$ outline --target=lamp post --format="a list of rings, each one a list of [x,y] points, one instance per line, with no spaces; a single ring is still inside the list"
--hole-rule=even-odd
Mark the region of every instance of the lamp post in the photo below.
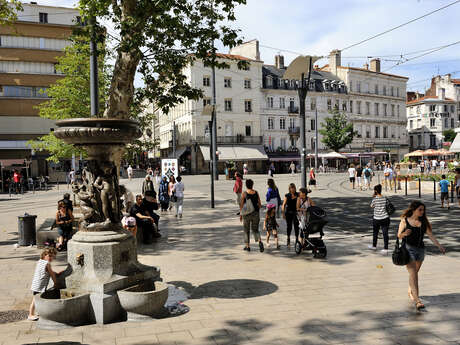
[[[298,90],[300,110],[299,112],[300,122],[301,158],[301,184],[302,188],[305,188],[307,184],[306,177],[306,166],[305,162],[306,154],[306,144],[305,121],[305,102],[310,81],[312,65],[316,61],[321,57],[307,56],[298,56],[289,66],[284,74],[283,79],[294,80],[300,80],[300,84]]]

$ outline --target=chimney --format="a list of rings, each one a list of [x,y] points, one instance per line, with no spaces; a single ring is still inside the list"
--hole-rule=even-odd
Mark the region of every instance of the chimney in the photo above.
[[[366,62],[363,66],[364,69],[369,70],[369,64],[367,63]]]
[[[280,69],[284,69],[285,68],[284,63],[284,56],[280,55],[281,54],[277,54],[276,56],[275,54],[275,64],[276,68]]]
[[[439,97],[441,100],[445,100],[445,88],[440,88],[439,91]]]
[[[340,65],[341,67],[341,51],[336,49],[336,50],[331,51],[329,57],[329,68],[330,72],[336,75],[337,75],[337,69]]]
[[[374,72],[380,72],[381,70],[380,65],[381,67],[381,64],[380,59],[376,58],[370,61],[370,70]]]

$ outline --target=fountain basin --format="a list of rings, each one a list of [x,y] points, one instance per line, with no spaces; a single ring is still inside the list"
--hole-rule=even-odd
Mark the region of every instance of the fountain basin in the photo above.
[[[139,284],[117,292],[120,303],[122,307],[127,313],[127,317],[128,321],[142,321],[159,315],[163,309],[168,297],[168,288],[167,284],[157,281],[155,282],[151,282]]]
[[[86,293],[80,294],[64,290],[55,289],[51,289],[35,296],[35,303],[37,311],[40,315],[39,322],[39,328],[46,329],[66,328],[72,326],[81,326],[89,323],[90,295]]]

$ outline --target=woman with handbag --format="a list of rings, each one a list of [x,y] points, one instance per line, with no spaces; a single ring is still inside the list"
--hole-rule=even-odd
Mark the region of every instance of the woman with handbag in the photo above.
[[[374,187],[374,192],[372,201],[369,207],[373,208],[373,244],[367,247],[372,250],[377,250],[378,235],[381,227],[384,241],[384,249],[380,252],[385,255],[388,254],[388,248],[389,238],[388,231],[390,223],[390,216],[388,212],[387,207],[388,201],[386,197],[382,196],[382,186],[383,185],[379,184]]]
[[[409,263],[407,263],[406,267],[409,273],[409,283],[408,294],[410,299],[415,303],[417,311],[418,310],[425,308],[419,297],[418,274],[424,259],[425,253],[425,248],[423,240],[425,233],[444,255],[445,249],[437,240],[433,234],[431,224],[427,218],[425,205],[419,201],[413,201],[401,216],[401,220],[398,231],[398,238],[404,240],[402,245],[406,248],[409,255]]]
[[[259,226],[260,218],[259,211],[261,207],[261,201],[259,195],[257,191],[253,189],[254,182],[250,179],[246,179],[246,185],[247,191],[243,193],[240,206],[240,219],[243,223],[245,247],[244,248],[245,251],[250,251],[250,247],[249,243],[250,237],[250,231],[252,231],[255,241],[259,243],[260,252],[264,252],[264,247],[260,235],[259,230]]]

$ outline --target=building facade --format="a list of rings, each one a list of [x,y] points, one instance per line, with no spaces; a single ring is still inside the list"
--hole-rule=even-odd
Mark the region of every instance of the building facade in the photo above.
[[[47,169],[44,153],[33,152],[27,144],[28,141],[49,133],[54,127],[54,121],[40,118],[36,106],[48,98],[46,91],[48,87],[62,77],[55,70],[56,58],[62,55],[65,47],[71,43],[68,39],[72,32],[72,28],[79,20],[79,10],[61,7],[41,6],[35,3],[23,4],[23,11],[19,13],[17,22],[10,26],[0,26],[0,158],[3,162],[4,167],[10,162],[20,162],[26,160],[31,162],[30,169],[31,175],[45,174]]]
[[[262,61],[235,54],[218,54],[219,61],[227,63],[229,67],[225,69],[216,69],[216,95],[217,141],[219,154],[219,168],[222,172],[225,168],[224,163],[230,161],[250,164],[251,168],[255,169],[260,166],[262,157],[266,157],[263,151],[263,142],[259,117],[260,101],[259,93],[262,80]],[[190,85],[203,90],[203,98],[198,101],[187,99],[182,103],[170,109],[168,113],[158,112],[161,157],[171,157],[173,153],[173,136],[175,140],[176,156],[186,171],[194,173],[208,172],[208,164],[210,156],[209,147],[209,122],[211,118],[209,107],[212,103],[212,69],[203,65],[202,61],[197,60],[186,68],[184,72]],[[248,62],[248,67],[240,68],[238,62],[243,61]]]
[[[330,72],[344,82],[347,88],[348,102],[346,108],[357,135],[346,151],[357,152],[369,151],[388,152],[393,159],[402,159],[404,154],[408,152],[408,139],[406,127],[406,117],[405,110],[407,77],[385,73],[381,71],[379,58],[371,60],[370,66],[366,65],[362,68],[349,67],[341,66],[341,51],[335,50],[330,53],[328,65],[324,66],[321,70]]]

